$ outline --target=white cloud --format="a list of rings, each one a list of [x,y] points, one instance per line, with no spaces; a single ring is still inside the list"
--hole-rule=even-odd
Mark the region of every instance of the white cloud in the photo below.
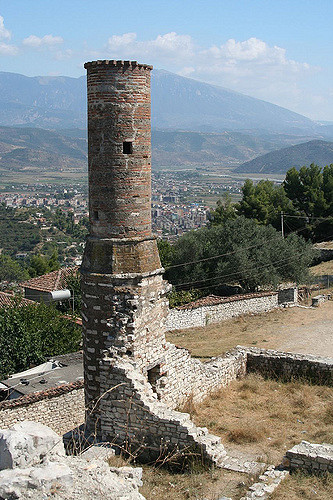
[[[190,35],[180,35],[174,32],[158,35],[155,39],[143,41],[138,40],[136,33],[131,32],[120,35],[114,35],[109,38],[106,49],[107,54],[110,58],[143,60],[176,72],[184,76],[188,76],[210,82],[217,85],[230,86],[236,90],[245,91],[257,90],[271,85],[285,87],[286,82],[295,82],[303,76],[311,73],[319,68],[311,68],[308,63],[298,62],[288,58],[284,48],[277,46],[270,46],[264,41],[254,37],[241,41],[230,39],[221,45],[213,45],[207,48],[198,47]]]
[[[308,93],[304,88],[304,81],[322,69],[311,66],[307,63],[296,61],[288,57],[286,49],[277,45],[270,45],[261,39],[254,37],[244,40],[229,39],[220,45],[212,45],[208,47],[201,47],[196,44],[191,36],[172,32],[158,35],[155,39],[140,41],[135,33],[131,32],[110,37],[103,52],[90,56],[94,58],[133,59],[175,72],[181,75],[228,88],[296,110],[300,112],[306,101],[310,98]]]
[[[10,31],[5,28],[4,23],[4,19],[1,15],[0,17],[0,39],[9,39],[11,38],[11,34]]]
[[[7,29],[5,27],[4,23],[4,19],[1,15],[0,18],[0,55],[11,56],[15,56],[18,52],[18,50],[16,46],[4,42],[1,40],[10,40],[11,36],[11,32]]]
[[[194,55],[194,50],[192,38],[188,35],[179,35],[174,32],[170,32],[163,35],[158,35],[154,40],[138,41],[136,33],[126,33],[120,36],[114,35],[108,39],[107,47],[107,51],[110,56],[117,59],[126,58],[137,59],[148,58],[160,60],[160,64],[167,61],[176,63]]]
[[[58,51],[54,54],[55,59],[59,61],[66,60],[72,58],[74,54],[73,50],[69,49],[64,50]]]
[[[0,55],[2,55],[13,56],[18,54],[18,49],[16,46],[8,44],[2,43],[0,41]]]
[[[50,34],[49,34],[42,37],[39,37],[35,35],[31,35],[23,40],[23,45],[28,46],[33,48],[48,47],[53,47],[63,43],[63,38],[59,36],[54,36]]]

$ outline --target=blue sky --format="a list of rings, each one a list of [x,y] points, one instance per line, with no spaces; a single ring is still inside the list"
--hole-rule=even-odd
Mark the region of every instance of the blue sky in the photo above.
[[[0,0],[0,70],[21,73],[28,76],[45,75],[63,75],[77,77],[84,74],[83,62],[95,59],[135,59],[189,77],[228,88],[281,105],[317,120],[333,120],[333,45],[332,40],[333,0],[117,0]]]

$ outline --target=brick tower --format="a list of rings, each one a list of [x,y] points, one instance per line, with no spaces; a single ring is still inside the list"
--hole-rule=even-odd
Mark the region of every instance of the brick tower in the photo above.
[[[162,271],[156,243],[151,231],[151,136],[150,113],[150,72],[153,67],[133,61],[110,61],[91,61],[85,64],[87,71],[88,101],[89,210],[90,218],[90,232],[85,249],[82,266],[83,314],[85,390],[88,430],[100,436],[100,400],[105,392],[116,383],[111,373],[101,384],[103,365],[121,357],[135,363],[142,374],[157,366],[165,345],[164,320],[167,313],[166,287],[162,277]]]

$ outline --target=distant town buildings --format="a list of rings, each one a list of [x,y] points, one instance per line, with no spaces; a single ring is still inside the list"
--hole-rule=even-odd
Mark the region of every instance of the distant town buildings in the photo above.
[[[210,198],[210,206],[214,205],[215,201],[227,191],[234,196],[240,196],[242,181],[234,181],[228,182],[222,178],[220,182],[210,181],[209,177],[203,178],[186,172],[181,174],[172,172],[152,172],[152,227],[154,234],[160,237],[174,239],[189,231],[204,227],[208,222],[210,208],[206,199]],[[6,192],[0,192],[0,202],[9,208],[15,208],[26,207],[46,209],[54,211],[59,208],[64,211],[72,212],[74,224],[78,224],[82,218],[88,217],[88,195],[86,187],[82,185],[59,187],[37,184],[35,186],[25,185],[20,186],[16,193],[14,186]],[[48,226],[41,214],[38,223],[42,230],[47,230]]]

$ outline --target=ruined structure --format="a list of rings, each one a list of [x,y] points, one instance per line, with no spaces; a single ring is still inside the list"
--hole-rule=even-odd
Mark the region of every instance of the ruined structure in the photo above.
[[[82,269],[85,390],[87,431],[100,439],[139,448],[144,459],[158,456],[163,448],[194,448],[211,461],[219,462],[225,453],[218,437],[208,435],[207,430],[196,428],[187,415],[172,410],[192,395],[201,397],[210,390],[221,385],[221,372],[225,373],[224,384],[244,370],[244,360],[241,354],[230,355],[226,360],[204,365],[199,360],[191,360],[189,353],[166,342],[164,332],[168,306],[166,295],[168,286],[163,279],[156,241],[151,232],[151,185],[150,66],[131,61],[96,61],[86,63],[88,91],[89,195],[90,219],[91,228],[84,255]]]

